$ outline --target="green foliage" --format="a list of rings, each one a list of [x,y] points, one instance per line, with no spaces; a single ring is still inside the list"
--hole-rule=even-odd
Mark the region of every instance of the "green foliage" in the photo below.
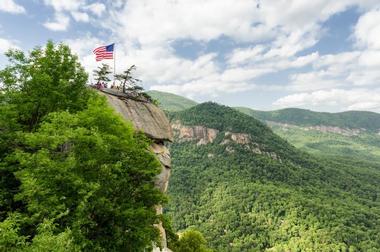
[[[20,227],[19,228],[20,216],[18,215],[10,215],[5,221],[1,222],[0,223],[0,251],[19,251],[26,246],[27,242],[27,237],[19,235]]]
[[[296,149],[273,133],[269,128],[253,118],[242,114],[229,108],[211,103],[206,103],[181,112],[172,113],[170,116],[173,121],[179,120],[186,125],[202,125],[220,131],[213,143],[198,146],[193,142],[175,141],[171,146],[173,171],[169,189],[170,201],[167,211],[173,217],[174,229],[184,230],[190,227],[195,227],[202,232],[212,248],[218,251],[353,251],[378,251],[380,247],[380,200],[379,196],[380,171],[378,163],[371,164],[356,160],[329,160],[313,157]],[[275,160],[266,155],[253,153],[246,146],[235,143],[221,144],[226,131],[238,133],[248,133],[254,143],[260,145],[263,151],[277,153],[281,160]],[[227,152],[227,147],[233,148],[235,152]]]
[[[184,97],[169,93],[157,91],[156,90],[152,90],[147,92],[152,98],[157,100],[159,103],[160,107],[164,110],[173,112],[175,111],[179,111],[187,109],[197,105],[197,103],[196,102],[191,100]]]
[[[41,125],[36,132],[23,134],[23,140],[24,148],[6,158],[9,163],[17,166],[16,176],[21,183],[20,191],[15,198],[24,202],[27,210],[25,214],[29,223],[43,223],[44,219],[54,219],[58,233],[64,232],[69,226],[76,243],[86,250],[97,251],[119,251],[123,248],[132,251],[144,248],[157,238],[157,231],[152,225],[158,221],[155,211],[154,206],[163,202],[164,198],[160,192],[154,188],[154,178],[158,174],[160,165],[153,155],[147,152],[148,144],[142,135],[135,135],[131,125],[127,124],[108,107],[104,99],[92,98],[89,102],[88,108],[75,114],[64,112],[51,113]],[[51,241],[46,237],[42,237],[39,241],[47,246]],[[33,237],[36,231],[32,229],[27,235]],[[61,234],[64,238],[67,234]]]
[[[98,67],[99,68],[93,71],[95,78],[95,79],[97,82],[98,83],[102,82],[106,82],[110,81],[109,75],[112,73],[110,69],[110,66],[107,64],[102,63],[102,65]]]
[[[272,126],[273,131],[280,136],[285,139],[298,148],[307,152],[317,155],[331,158],[342,157],[358,160],[380,162],[380,135],[376,134],[377,133],[365,132],[361,133],[355,136],[346,136],[341,134],[328,132],[323,132],[315,130],[306,130],[299,126],[290,127]]]
[[[176,250],[176,251],[181,252],[211,252],[212,250],[208,248],[207,249],[207,244],[205,239],[202,234],[198,231],[194,230],[188,230],[180,234],[180,238],[178,242],[178,246]]]
[[[68,46],[62,44],[55,46],[50,40],[44,48],[36,48],[26,55],[21,51],[15,50],[6,53],[10,64],[4,69],[0,71],[0,80],[3,84],[3,94],[0,101],[2,105],[7,104],[2,110],[12,110],[17,114],[13,121],[19,122],[22,127],[26,127],[29,130],[33,130],[49,112],[66,110],[71,111],[77,111],[81,109],[86,105],[87,95],[86,87],[87,75],[78,60],[77,56],[73,55]]]
[[[133,77],[132,72],[136,70],[136,66],[134,65],[133,65],[131,66],[121,74],[119,74],[115,75],[115,78],[120,81],[122,82],[122,88],[123,93],[126,93],[127,91],[132,92],[136,92],[138,93],[143,90],[142,88],[135,83],[140,82],[142,81],[138,79]]]
[[[154,155],[148,151],[149,141],[143,134],[135,132],[130,124],[126,122],[109,107],[105,98],[86,88],[87,75],[67,46],[63,45],[56,46],[50,41],[44,49],[36,48],[28,56],[18,51],[9,52],[10,65],[0,72],[0,79],[4,86],[0,96],[0,251],[140,251],[150,248],[159,236],[158,231],[154,226],[159,220],[154,207],[165,202],[166,198],[154,185],[154,180],[160,169],[160,164]]]
[[[286,123],[304,126],[311,126],[322,125],[335,126],[343,128],[360,129],[366,129],[372,132],[378,132],[380,123],[380,114],[372,112],[360,111],[349,111],[338,113],[334,113],[316,112],[302,109],[290,108],[274,111],[258,111],[243,107],[235,108],[241,112],[263,121],[270,121]]]

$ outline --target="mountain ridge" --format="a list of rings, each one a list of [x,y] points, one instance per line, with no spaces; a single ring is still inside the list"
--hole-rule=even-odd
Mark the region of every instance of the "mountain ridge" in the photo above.
[[[277,110],[265,111],[257,110],[246,107],[232,107],[235,109],[246,114],[254,117],[262,121],[269,121],[292,124],[299,126],[329,126],[353,129],[364,129],[376,133],[380,132],[380,114],[375,112],[367,111],[360,111],[354,110],[339,112],[320,112],[307,109],[297,108],[286,108]],[[160,102],[161,108],[168,111],[179,111],[187,109],[197,105],[198,103],[182,96],[164,92],[151,90],[147,93]]]
[[[183,111],[169,113],[170,122],[182,125],[177,127],[174,142],[171,146],[173,160],[173,172],[169,192],[171,200],[167,208],[168,214],[172,216],[174,225],[177,230],[194,227],[202,231],[216,251],[304,251],[312,249],[314,251],[338,251],[339,249],[357,251],[369,251],[380,246],[380,241],[375,238],[379,227],[380,206],[377,196],[379,189],[375,186],[380,180],[380,171],[374,166],[362,174],[353,172],[355,168],[349,163],[330,163],[314,157],[297,149],[273,133],[271,129],[258,120],[228,107],[208,102]],[[264,152],[272,152],[277,154],[279,158],[274,158]],[[253,152],[256,143],[262,152]],[[231,134],[235,134],[234,141]],[[363,220],[360,216],[367,216]]]
[[[163,109],[169,111],[178,111],[183,110],[189,108],[198,104],[198,103],[190,99],[177,95],[171,93],[154,90],[152,90],[145,92],[149,95],[154,99],[159,101],[159,106]]]

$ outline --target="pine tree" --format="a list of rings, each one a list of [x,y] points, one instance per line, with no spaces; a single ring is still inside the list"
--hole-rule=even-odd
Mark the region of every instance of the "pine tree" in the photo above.
[[[115,78],[120,81],[122,82],[123,92],[123,93],[127,93],[125,92],[129,91],[137,93],[140,93],[143,89],[142,87],[135,84],[142,81],[138,79],[133,77],[132,72],[136,70],[136,66],[134,65],[133,65],[130,67],[121,74],[119,74],[115,75]]]
[[[102,82],[106,82],[110,81],[110,78],[108,76],[112,73],[109,65],[103,63],[102,65],[98,67],[99,68],[93,71],[94,73],[95,79],[97,82],[98,83]]]

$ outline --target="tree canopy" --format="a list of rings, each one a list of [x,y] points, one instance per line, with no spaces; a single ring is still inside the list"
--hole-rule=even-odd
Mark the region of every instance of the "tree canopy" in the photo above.
[[[140,251],[151,246],[158,237],[158,231],[154,225],[161,217],[156,215],[155,206],[166,201],[164,195],[154,187],[154,180],[160,169],[160,164],[153,154],[148,151],[149,141],[144,135],[135,132],[131,125],[118,116],[107,104],[106,99],[86,87],[87,75],[75,56],[66,45],[56,45],[49,41],[46,47],[33,49],[28,55],[20,51],[8,51],[9,66],[0,71],[2,90],[0,97],[0,251]]]

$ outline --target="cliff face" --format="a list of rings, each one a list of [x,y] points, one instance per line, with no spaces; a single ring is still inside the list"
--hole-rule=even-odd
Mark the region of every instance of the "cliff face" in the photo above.
[[[109,104],[127,120],[132,122],[135,128],[145,133],[149,137],[155,141],[173,141],[173,135],[170,124],[164,112],[159,108],[153,104],[146,102],[131,99],[119,92],[116,92],[110,89],[104,89],[102,94],[106,96],[109,102]]]
[[[210,144],[214,143],[219,133],[223,135],[222,140],[216,144],[225,146],[225,150],[230,154],[234,154],[235,150],[233,145],[236,144],[244,146],[244,148],[249,150],[256,154],[266,155],[274,160],[282,161],[280,157],[276,153],[264,151],[261,145],[255,142],[254,138],[250,135],[246,133],[232,132],[228,131],[224,132],[220,132],[219,130],[198,125],[191,126],[187,125],[184,125],[178,120],[172,124],[172,128],[174,132],[175,137],[174,141],[179,143],[192,141],[196,142],[197,146]],[[207,157],[211,158],[214,156],[211,154]]]
[[[169,149],[165,146],[165,142],[169,141],[173,141],[173,134],[170,123],[163,111],[153,104],[146,102],[128,98],[125,94],[109,89],[105,89],[100,93],[107,97],[109,104],[128,121],[132,122],[136,130],[141,131],[154,141],[153,142],[149,149],[156,155],[161,164],[161,173],[157,176],[155,184],[162,192],[166,193],[168,185],[171,169],[171,159]],[[157,227],[160,231],[161,237],[161,246],[164,250],[162,251],[168,251],[167,246],[166,234],[162,224],[158,224]],[[156,208],[157,214],[162,214],[162,206],[157,206]],[[160,251],[156,247],[154,251]]]

